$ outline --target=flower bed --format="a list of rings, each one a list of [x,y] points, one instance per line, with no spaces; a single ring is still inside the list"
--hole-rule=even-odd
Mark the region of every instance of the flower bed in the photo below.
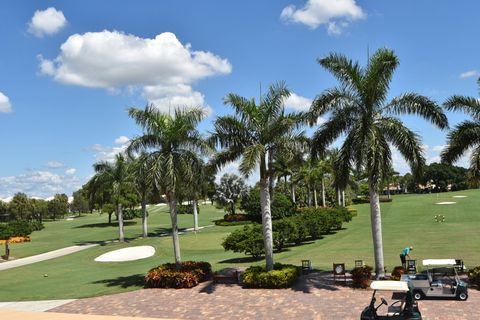
[[[191,288],[208,279],[211,275],[211,265],[207,262],[186,261],[181,263],[181,269],[176,269],[176,265],[173,263],[166,263],[150,270],[145,277],[145,286],[149,288]]]
[[[29,236],[21,237],[23,236],[20,236],[16,237],[12,237],[7,241],[11,244],[12,243],[14,243],[31,242],[31,238]],[[5,244],[6,240],[0,240],[0,245],[1,245]]]
[[[284,265],[277,262],[274,266],[274,270],[267,272],[265,267],[257,266],[253,266],[248,268],[242,275],[242,280],[246,287],[253,288],[269,288],[273,289],[278,288],[286,288],[291,286],[299,276],[300,272],[298,267],[293,265]]]

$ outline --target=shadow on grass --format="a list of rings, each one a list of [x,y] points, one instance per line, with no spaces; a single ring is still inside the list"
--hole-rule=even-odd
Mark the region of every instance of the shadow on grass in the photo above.
[[[110,224],[107,222],[103,222],[105,223],[101,223],[87,224],[74,227],[75,228],[99,228],[114,227],[118,227],[118,223],[116,222],[114,222]],[[137,224],[137,222],[135,221],[124,221],[124,226],[128,226]]]
[[[144,287],[145,283],[145,279],[143,274],[137,274],[135,275],[134,275],[109,279],[100,280],[92,282],[94,284],[106,284],[107,287],[119,287],[123,288],[136,287]]]
[[[218,263],[230,264],[231,263],[247,263],[256,262],[264,259],[264,257],[259,257],[255,258],[250,256],[249,257],[233,258],[220,261]]]

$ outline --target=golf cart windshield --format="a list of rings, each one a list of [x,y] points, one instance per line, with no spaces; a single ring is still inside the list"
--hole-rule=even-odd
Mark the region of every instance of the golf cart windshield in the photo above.
[[[407,294],[409,291],[408,283],[403,281],[373,281],[370,286],[374,291],[372,298],[372,302],[374,307],[376,316],[380,318],[400,316],[404,311],[406,304]],[[376,304],[377,300],[379,304]]]

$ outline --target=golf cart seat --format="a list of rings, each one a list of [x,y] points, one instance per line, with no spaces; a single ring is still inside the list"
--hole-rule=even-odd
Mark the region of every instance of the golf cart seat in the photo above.
[[[388,307],[387,315],[388,317],[395,316],[399,316],[404,308],[405,306],[405,301],[397,301]]]

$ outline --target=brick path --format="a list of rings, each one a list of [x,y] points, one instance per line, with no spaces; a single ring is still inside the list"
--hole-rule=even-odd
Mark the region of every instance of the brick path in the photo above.
[[[213,284],[208,282],[192,289],[147,289],[107,296],[77,300],[49,311],[56,312],[147,317],[156,317],[188,319],[358,319],[363,308],[368,305],[372,292],[367,290],[357,290],[339,285],[333,285],[330,275],[322,274],[312,274],[302,278],[293,289],[270,290],[244,289],[237,285]],[[468,301],[464,302],[448,300],[427,300],[418,302],[424,319],[439,320],[480,319],[480,291],[471,288]]]

